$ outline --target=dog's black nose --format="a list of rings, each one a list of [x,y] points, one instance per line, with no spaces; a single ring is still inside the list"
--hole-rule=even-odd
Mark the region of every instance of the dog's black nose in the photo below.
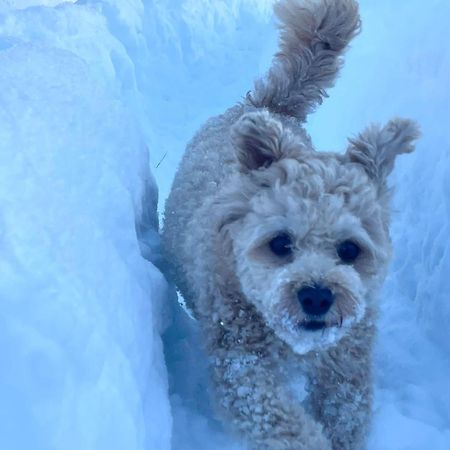
[[[334,297],[332,293],[329,289],[318,286],[312,287],[305,287],[300,290],[297,295],[300,303],[304,312],[309,315],[321,316],[327,313],[332,305],[334,301]]]

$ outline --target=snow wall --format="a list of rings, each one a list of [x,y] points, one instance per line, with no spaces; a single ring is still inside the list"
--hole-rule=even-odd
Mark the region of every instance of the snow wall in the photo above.
[[[141,254],[149,255],[149,248],[139,245],[137,235],[151,237],[156,231],[156,185],[150,173],[146,139],[140,121],[144,121],[131,51],[138,47],[143,7],[140,2],[110,2],[89,2],[48,7],[13,8],[24,4],[0,4],[0,300],[0,344],[2,351],[0,382],[0,449],[5,450],[132,450],[143,449],[166,450],[170,448],[171,418],[167,393],[167,378],[160,335],[162,301],[166,295],[166,284],[162,276]]]
[[[176,304],[176,295],[148,259],[158,264],[158,250],[155,179],[160,191],[160,211],[187,140],[205,119],[226,109],[251,89],[253,79],[266,70],[277,44],[268,0],[80,0],[59,5],[57,0],[0,0],[0,300],[0,344],[4,358],[0,381],[0,448],[9,450],[92,449],[198,450],[243,449],[222,430],[209,408],[205,357],[200,353],[195,323]],[[330,96],[307,125],[318,150],[345,150],[346,139],[373,121],[383,122],[397,115],[418,119],[424,133],[416,153],[400,159],[391,181],[396,187],[392,232],[396,256],[381,299],[380,331],[375,355],[376,397],[369,450],[448,450],[450,444],[450,342],[448,336],[450,321],[450,143],[447,131],[450,115],[450,52],[447,45],[447,22],[450,6],[446,0],[419,1],[360,0],[364,31],[354,42],[341,77]],[[165,365],[160,336],[161,332],[165,343]]]

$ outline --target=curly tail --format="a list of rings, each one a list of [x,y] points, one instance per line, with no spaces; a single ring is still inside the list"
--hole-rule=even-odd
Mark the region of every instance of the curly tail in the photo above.
[[[274,6],[275,13],[279,20],[280,38],[280,51],[275,55],[272,66],[266,78],[256,82],[254,92],[248,95],[248,100],[257,107],[265,107],[274,112],[296,117],[303,121],[327,96],[326,89],[332,87],[342,64],[341,56],[349,42],[360,31],[360,20],[357,1],[353,0],[282,0]]]

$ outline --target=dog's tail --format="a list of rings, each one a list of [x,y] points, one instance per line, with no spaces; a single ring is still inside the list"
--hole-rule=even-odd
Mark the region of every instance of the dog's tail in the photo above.
[[[309,113],[322,103],[323,97],[327,96],[326,89],[332,87],[342,63],[342,55],[348,43],[360,31],[360,20],[356,0],[282,0],[275,5],[275,13],[279,20],[280,36],[280,51],[275,55],[273,64],[266,78],[256,82],[254,92],[248,95],[248,100],[257,107],[265,107],[275,112],[296,117],[304,121]]]

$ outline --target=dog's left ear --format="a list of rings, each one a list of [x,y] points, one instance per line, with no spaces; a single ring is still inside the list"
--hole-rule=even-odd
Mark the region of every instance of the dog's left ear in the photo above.
[[[254,112],[243,115],[231,129],[231,136],[232,142],[235,148],[242,172],[246,173],[253,170],[268,167],[275,162],[294,153],[295,151],[292,137],[290,132],[284,129],[280,121],[276,120],[268,111],[264,111]]]
[[[384,189],[386,185],[386,179],[393,169],[396,156],[400,154],[412,152],[415,148],[413,143],[420,135],[419,127],[416,122],[406,119],[395,119],[390,121],[383,127],[373,125],[367,129],[357,137],[349,140],[350,144],[346,154],[349,161],[361,164],[371,179],[377,184],[379,188]]]

